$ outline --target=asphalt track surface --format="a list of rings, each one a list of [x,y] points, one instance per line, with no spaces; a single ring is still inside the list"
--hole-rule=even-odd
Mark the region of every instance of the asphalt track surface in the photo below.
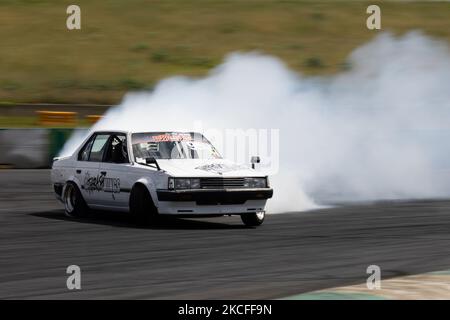
[[[167,221],[156,227],[137,228],[127,216],[110,213],[96,213],[93,217],[82,219],[65,218],[61,205],[54,199],[50,185],[48,170],[1,170],[0,178],[0,298],[19,299],[77,299],[81,298],[92,299],[244,299],[281,298],[308,291],[366,282],[366,267],[374,263],[381,267],[383,278],[450,269],[450,200],[362,204],[325,209],[304,213],[289,213],[268,216],[264,226],[254,229],[245,228],[238,217]],[[66,286],[66,267],[74,264],[81,267],[81,290],[69,291]]]

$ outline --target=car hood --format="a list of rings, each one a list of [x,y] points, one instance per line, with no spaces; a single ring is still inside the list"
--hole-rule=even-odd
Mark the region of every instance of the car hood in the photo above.
[[[244,165],[240,165],[230,161],[221,159],[213,159],[209,160],[199,159],[158,159],[158,163],[162,170],[166,171],[169,175],[177,177],[241,177],[250,176],[254,177],[261,176],[265,176],[264,174]]]

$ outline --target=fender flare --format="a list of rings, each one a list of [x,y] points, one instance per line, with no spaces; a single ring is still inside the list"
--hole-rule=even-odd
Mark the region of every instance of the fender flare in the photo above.
[[[156,186],[154,184],[152,180],[146,177],[143,177],[134,182],[132,189],[136,184],[140,184],[144,185],[147,189],[152,199],[153,203],[157,209],[159,207],[159,203],[156,190]]]
[[[82,189],[81,185],[82,186],[80,182],[76,177],[72,175],[66,179],[63,185],[61,195],[58,199],[62,202],[64,201],[64,195],[66,191],[67,183],[69,183],[70,182],[75,184],[80,192],[80,194]],[[81,195],[83,198],[84,199],[83,195],[81,193]]]
[[[80,193],[82,189],[82,185],[78,178],[77,179],[76,177],[72,175],[66,179],[65,184],[64,182],[63,193],[64,195],[64,191],[66,186],[68,182],[72,182],[76,184],[76,185],[80,191]]]

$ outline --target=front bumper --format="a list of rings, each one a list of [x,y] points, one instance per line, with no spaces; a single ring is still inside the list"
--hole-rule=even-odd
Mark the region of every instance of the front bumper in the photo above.
[[[198,205],[234,205],[243,204],[249,200],[266,200],[272,197],[273,193],[273,189],[269,188],[260,188],[256,189],[212,189],[204,190],[200,189],[192,190],[157,190],[158,201],[183,202],[194,202]]]

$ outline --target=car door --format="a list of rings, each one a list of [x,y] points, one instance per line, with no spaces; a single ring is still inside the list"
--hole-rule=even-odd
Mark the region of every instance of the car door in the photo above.
[[[110,208],[108,209],[127,210],[129,205],[129,198],[132,185],[131,165],[128,154],[127,137],[125,133],[112,133],[108,143],[102,163],[100,165],[100,172],[104,177],[104,186],[103,191],[100,196],[101,200],[101,205]]]
[[[98,205],[100,193],[103,188],[103,177],[99,171],[100,166],[110,135],[106,133],[96,133],[90,138],[79,152],[75,168],[75,175],[80,182],[82,195],[88,205]]]

